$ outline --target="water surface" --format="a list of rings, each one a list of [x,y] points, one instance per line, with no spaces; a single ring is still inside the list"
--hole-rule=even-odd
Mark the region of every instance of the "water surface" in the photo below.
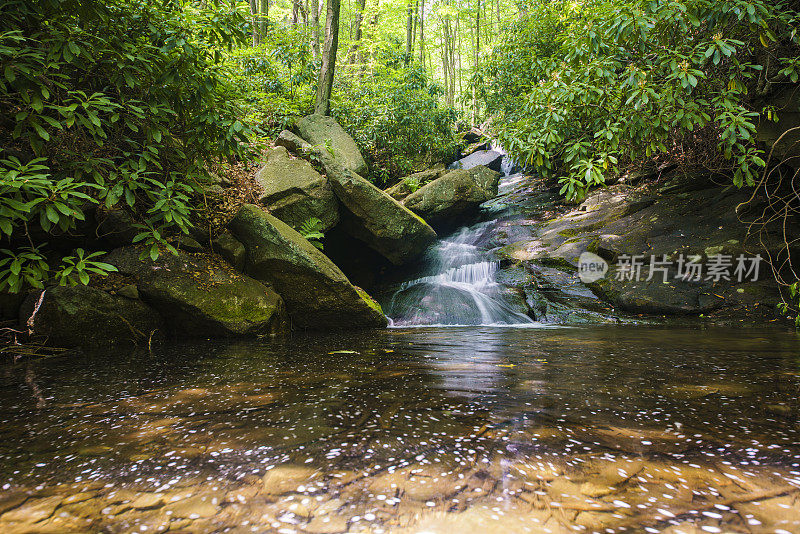
[[[500,328],[470,327],[393,329],[342,335],[304,335],[282,343],[208,342],[164,346],[156,351],[55,358],[7,365],[0,369],[0,532],[319,532],[800,532],[800,436],[797,395],[800,390],[800,342],[796,334],[782,331],[614,326],[567,328]]]

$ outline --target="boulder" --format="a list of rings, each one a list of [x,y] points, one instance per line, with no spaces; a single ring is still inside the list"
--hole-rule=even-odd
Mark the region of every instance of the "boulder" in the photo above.
[[[478,150],[457,161],[454,166],[455,168],[468,170],[481,165],[501,173],[501,168],[503,156],[503,153],[493,150]]]
[[[350,171],[325,158],[325,167],[332,186],[343,207],[342,214],[342,227],[347,233],[363,242],[394,264],[399,265],[409,262],[423,253],[436,240],[436,233],[424,220],[384,192],[357,174]]]
[[[226,231],[212,241],[213,250],[232,265],[238,271],[243,271],[245,266],[246,252],[244,245],[233,237],[231,233]]]
[[[446,172],[446,168],[441,164],[429,169],[415,173],[401,179],[400,182],[385,190],[387,194],[396,200],[401,201],[410,194],[420,187],[425,185],[438,178]]]
[[[140,300],[111,294],[98,288],[86,286],[64,287],[57,286],[46,288],[40,304],[41,291],[32,292],[22,305],[19,316],[21,329],[32,329],[34,336],[47,338],[48,344],[68,348],[78,347],[86,349],[132,344],[142,342],[146,343],[152,332],[160,328],[161,319],[157,313]],[[28,322],[33,314],[33,321]]]
[[[322,221],[323,231],[327,231],[339,222],[338,204],[328,180],[317,172],[308,161],[291,156],[285,147],[279,146],[268,151],[264,165],[255,176],[263,191],[259,197],[259,202],[275,216],[297,230],[307,219],[316,218]]]
[[[499,173],[483,167],[477,167],[470,170],[459,169],[450,172],[421,188],[404,199],[404,205],[427,220],[435,227],[443,229],[451,229],[461,225],[464,217],[475,213],[481,204],[495,197],[498,191]]]
[[[300,136],[311,144],[317,146],[326,151],[330,149],[333,158],[338,164],[355,173],[364,174],[368,171],[367,165],[354,140],[332,117],[315,114],[302,118],[297,124],[297,129]]]
[[[161,313],[169,329],[178,336],[205,336],[274,335],[286,334],[290,328],[283,301],[277,293],[260,282],[236,272],[230,265],[211,253],[191,254],[180,251],[177,256],[167,253],[160,256],[155,262],[139,259],[140,247],[127,247],[114,250],[104,260],[116,266],[121,273],[134,276],[137,282],[137,288],[143,300]]]
[[[247,250],[246,271],[251,277],[271,283],[282,295],[295,325],[305,328],[316,329],[351,327],[383,327],[388,323],[378,304],[362,291],[352,285],[344,274],[321,252],[292,228],[256,205],[243,205],[229,225],[230,230],[244,245]]]
[[[288,130],[283,130],[275,140],[275,145],[284,147],[290,152],[299,156],[309,153],[313,151],[312,145],[303,139]]]
[[[109,209],[98,209],[96,213],[97,223],[97,235],[103,243],[110,245],[112,247],[119,247],[129,245],[140,230],[135,227],[136,222],[130,213],[122,209],[116,208]]]

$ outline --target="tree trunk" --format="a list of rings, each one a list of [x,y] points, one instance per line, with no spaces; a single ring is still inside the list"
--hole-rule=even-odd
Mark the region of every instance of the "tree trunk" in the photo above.
[[[361,61],[361,55],[359,51],[360,46],[360,42],[362,38],[362,29],[363,19],[366,2],[366,0],[357,0],[357,5],[354,23],[354,34],[353,43],[347,55],[351,64],[357,63]]]
[[[321,40],[319,24],[319,0],[311,0],[311,13],[312,35],[312,51],[314,59],[317,60],[320,54],[320,42]]]
[[[338,48],[338,39],[340,4],[341,0],[327,0],[327,8],[325,34],[325,40],[321,66],[319,76],[315,104],[315,113],[322,115],[329,115],[330,111],[330,99],[334,75],[337,50]]]
[[[425,60],[424,21],[424,0],[420,0],[419,25],[419,32],[420,54],[420,61],[424,69],[425,67]]]
[[[480,0],[477,0],[476,19],[475,44],[474,69],[474,75],[477,76],[479,68],[480,48],[480,26],[481,4]],[[472,97],[473,101],[472,120],[473,124],[477,124],[478,108],[476,85],[474,82],[472,85]]]
[[[406,37],[406,62],[410,62],[412,51],[413,16],[413,7],[412,2],[413,1],[409,0],[407,4],[407,14]]]
[[[258,18],[258,8],[256,0],[249,0],[250,12],[251,12],[252,34],[252,46],[256,47],[259,43]]]
[[[268,18],[269,0],[260,0],[259,27],[259,34],[261,39],[266,38]]]

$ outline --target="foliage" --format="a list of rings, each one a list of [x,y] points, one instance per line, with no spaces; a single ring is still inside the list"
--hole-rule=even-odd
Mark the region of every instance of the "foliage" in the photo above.
[[[421,183],[418,177],[408,177],[403,180],[407,187],[410,192],[413,193],[417,191],[421,187]]]
[[[65,258],[56,272],[50,270],[38,227],[49,235],[73,231],[93,205],[122,206],[139,219],[150,256],[157,256],[171,234],[189,231],[190,198],[208,178],[207,163],[218,158],[247,157],[250,129],[239,120],[235,95],[228,83],[221,53],[241,38],[242,17],[215,2],[203,2],[208,7],[195,7],[178,0],[165,0],[156,4],[131,0],[9,0],[0,5],[0,148],[0,230],[16,251],[6,250],[0,280],[13,292],[26,286],[39,287],[52,276],[61,283],[86,282],[85,272],[108,270],[106,266],[91,259],[97,254]]]
[[[456,143],[452,127],[456,117],[455,111],[439,104],[442,88],[428,80],[425,71],[417,64],[406,65],[401,57],[394,57],[388,49],[379,58],[378,66],[369,74],[363,74],[356,70],[349,75],[341,77],[334,89],[332,114],[354,138],[373,169],[373,174],[378,176],[383,182],[409,174],[435,161],[440,161],[455,152]]]
[[[758,168],[765,166],[753,134],[762,111],[765,119],[777,120],[771,108],[760,108],[753,96],[766,93],[774,76],[791,77],[796,71],[796,61],[781,60],[796,53],[800,38],[794,30],[799,18],[783,4],[756,0],[654,0],[601,0],[583,4],[561,1],[531,11],[528,18],[514,28],[507,45],[499,47],[484,74],[491,81],[484,101],[498,117],[496,123],[504,148],[542,174],[559,179],[562,194],[572,201],[581,199],[589,187],[602,184],[626,162],[663,155],[730,171],[735,186],[752,185]],[[517,57],[523,66],[513,71],[510,84],[497,80]]]
[[[281,130],[289,128],[296,119],[312,112],[319,64],[314,61],[308,40],[303,31],[297,27],[270,26],[269,33],[257,47],[243,47],[232,51],[229,56],[234,66],[231,81],[239,93],[245,96],[245,121],[260,128],[273,139]]]
[[[323,230],[323,222],[319,219],[315,217],[311,217],[302,223],[299,230],[299,233],[319,250],[323,250],[323,244],[321,241],[325,236]]]

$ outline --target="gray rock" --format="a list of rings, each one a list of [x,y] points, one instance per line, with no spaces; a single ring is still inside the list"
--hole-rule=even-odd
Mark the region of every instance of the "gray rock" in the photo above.
[[[436,238],[436,233],[424,220],[391,197],[360,176],[336,164],[328,159],[324,160],[327,174],[335,193],[344,208],[342,212],[342,227],[347,233],[363,242],[395,265],[404,264],[420,256]]]
[[[325,150],[329,147],[332,152],[332,156],[337,163],[349,170],[358,174],[364,174],[368,171],[366,163],[355,142],[332,117],[314,114],[303,118],[297,124],[297,129],[300,136],[311,144]]]
[[[226,231],[212,241],[213,250],[231,264],[236,270],[241,272],[244,270],[246,258],[246,250],[243,244],[236,239],[231,233]]]
[[[464,217],[476,213],[480,204],[497,196],[499,173],[483,167],[477,167],[470,170],[455,170],[448,173],[430,183],[411,194],[404,200],[404,205],[427,220],[435,227],[441,229],[452,229],[464,222]]]
[[[76,347],[88,349],[147,342],[152,332],[161,328],[161,319],[158,313],[139,300],[113,295],[97,288],[85,286],[66,287],[57,286],[46,289],[38,310],[33,314],[41,295],[41,291],[34,292],[27,297],[20,310],[20,324],[23,329],[28,328],[29,318],[33,315],[32,329],[34,336],[46,338],[49,345],[69,348]]]
[[[317,172],[308,161],[291,156],[283,145],[268,151],[264,165],[255,176],[263,191],[259,198],[260,203],[269,209],[272,214],[297,230],[307,219],[316,218],[322,221],[323,231],[327,231],[339,222],[338,204],[328,180]]]
[[[498,172],[500,172],[502,163],[503,154],[497,151],[491,150],[478,150],[461,159],[456,162],[455,167],[456,168],[468,170],[481,165]]]
[[[415,173],[403,178],[395,185],[385,190],[388,195],[397,200],[401,201],[410,194],[414,192],[411,187],[411,184],[415,184],[418,188],[423,186],[438,178],[447,172],[445,166],[440,164],[430,169]]]
[[[114,250],[104,260],[116,266],[121,273],[134,276],[142,299],[162,314],[169,330],[179,336],[191,337],[198,336],[281,335],[289,331],[289,323],[283,301],[277,293],[260,282],[237,272],[227,263],[212,254],[190,254],[180,251],[177,256],[167,253],[160,256],[155,262],[139,259],[140,247],[127,247]]]
[[[246,271],[251,277],[271,283],[282,295],[295,325],[306,328],[317,329],[348,327],[383,327],[388,323],[378,304],[362,290],[352,285],[344,274],[327,257],[293,229],[258,206],[244,204],[229,225],[230,230],[244,245],[247,250]]]

